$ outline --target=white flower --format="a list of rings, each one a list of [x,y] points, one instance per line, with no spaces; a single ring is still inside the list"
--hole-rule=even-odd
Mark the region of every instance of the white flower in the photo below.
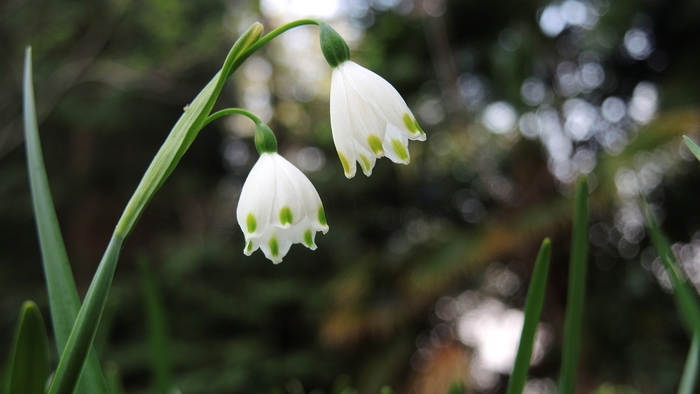
[[[237,209],[237,220],[245,236],[246,244],[243,252],[249,256],[260,247],[267,258],[276,264],[280,263],[293,243],[301,243],[312,250],[317,249],[314,241],[317,230],[325,233],[329,230],[320,198],[312,183],[301,171],[277,153],[262,153],[244,183]]]
[[[408,148],[408,140],[425,140],[426,136],[402,98],[393,86],[377,74],[351,61],[347,60],[333,68],[331,85],[330,112],[333,139],[347,179],[356,175],[356,160],[366,176],[370,176],[377,158],[386,156],[394,162],[407,164],[410,159]]]

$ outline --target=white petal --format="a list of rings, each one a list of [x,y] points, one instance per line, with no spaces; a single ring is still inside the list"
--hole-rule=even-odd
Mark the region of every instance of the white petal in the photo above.
[[[378,157],[382,157],[381,142],[384,138],[386,124],[386,120],[377,109],[373,102],[365,97],[362,92],[367,87],[362,84],[362,78],[358,79],[362,75],[356,75],[351,68],[345,66],[356,64],[351,62],[346,62],[337,68],[339,74],[343,80],[344,91],[348,108],[354,115],[350,119],[355,140],[367,150],[373,151]]]
[[[260,157],[249,174],[242,188],[237,210],[237,220],[241,229],[245,236],[246,241],[256,238],[261,236],[270,218],[270,208],[272,205],[272,198],[276,195],[275,186],[275,165],[269,153],[264,153]]]
[[[408,139],[399,129],[392,125],[388,125],[385,139],[383,142],[384,148],[386,152],[386,156],[395,163],[408,164],[410,161],[410,157],[408,149]]]
[[[310,224],[315,231],[323,231],[324,235],[328,230],[328,226],[325,219],[325,213],[320,217],[323,209],[321,200],[315,188],[308,178],[297,168],[281,156],[277,156],[276,160],[280,169],[288,178],[294,186],[297,194],[297,198],[300,204],[300,213],[299,220],[294,222],[295,226],[301,225],[302,218],[306,217],[310,220]],[[301,242],[302,238],[296,239],[292,237],[293,243]]]
[[[366,176],[371,176],[373,168],[375,164],[377,157],[374,153],[367,150],[358,144],[356,144],[357,156],[358,156],[357,160],[360,164],[361,169]]]
[[[371,104],[377,114],[383,117],[384,122],[395,126],[410,139],[416,139],[425,140],[425,134],[419,131],[421,130],[414,126],[415,120],[414,116],[399,93],[392,85],[379,75],[351,61],[346,61],[342,66],[346,75],[353,80],[352,85],[363,100]],[[406,122],[409,118],[411,122]]]
[[[355,143],[353,129],[352,118],[349,107],[345,90],[345,82],[337,67],[332,72],[330,103],[330,113],[332,134],[335,146],[342,164],[346,178],[350,178],[354,177],[356,170],[355,159],[356,161]]]
[[[271,153],[272,160],[274,164],[275,178],[275,182],[274,197],[272,202],[269,223],[274,226],[282,228],[288,228],[295,224],[299,223],[305,214],[298,190],[294,179],[290,179],[285,167],[290,167],[296,169],[293,165],[277,153]]]

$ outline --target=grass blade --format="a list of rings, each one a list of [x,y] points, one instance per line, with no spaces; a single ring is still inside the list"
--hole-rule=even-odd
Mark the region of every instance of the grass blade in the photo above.
[[[689,149],[698,160],[700,160],[700,147],[692,141],[689,137],[685,136],[683,136],[684,139]]]
[[[678,394],[691,394],[695,392],[695,388],[699,364],[700,348],[700,332],[696,331],[693,336],[692,342],[686,361],[683,373],[679,387]]]
[[[49,362],[48,339],[43,319],[37,305],[31,301],[26,301],[22,306],[13,344],[5,393],[10,394],[43,394],[49,374]]]
[[[641,202],[642,210],[646,218],[647,225],[655,248],[674,288],[674,297],[681,316],[688,325],[691,332],[700,332],[700,306],[695,291],[688,282],[673,253],[662,231],[649,203],[644,198]]]
[[[142,280],[145,297],[146,316],[149,338],[151,349],[154,374],[154,385],[152,392],[159,394],[168,394],[173,386],[172,382],[170,360],[170,352],[168,340],[167,323],[162,300],[158,288],[155,277],[149,264],[144,260],[141,261]]]
[[[172,172],[196,136],[218,97],[230,72],[234,61],[256,41],[262,32],[262,25],[255,23],[234,45],[228,55],[222,68],[197,96],[175,125],[146,171],[134,194],[128,203],[123,214],[118,223],[89,288],[56,371],[53,381],[49,389],[49,394],[67,394],[72,393],[77,381],[80,377],[88,351],[94,340],[109,292],[119,256],[125,239],[130,234],[150,200]]]
[[[54,332],[58,353],[62,354],[80,308],[80,300],[70,266],[53,203],[43,158],[37,123],[33,84],[31,48],[27,47],[25,55],[25,62],[23,88],[24,92],[24,124],[28,171],[31,192],[40,245]],[[91,350],[84,376],[80,383],[78,393],[93,394],[107,393],[107,385],[95,352]]]
[[[551,257],[551,241],[547,237],[542,244],[534,267],[532,279],[528,291],[524,311],[524,321],[518,349],[511,377],[509,381],[507,394],[520,394],[524,389],[529,371],[536,331],[539,321],[543,304]]]
[[[572,241],[569,272],[569,285],[567,299],[562,358],[559,387],[559,394],[573,394],[575,389],[579,356],[581,330],[584,308],[588,252],[588,187],[586,177],[580,177],[575,196]]]

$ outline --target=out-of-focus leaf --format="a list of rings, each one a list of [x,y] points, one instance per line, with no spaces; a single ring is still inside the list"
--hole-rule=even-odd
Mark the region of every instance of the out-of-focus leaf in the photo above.
[[[549,269],[551,257],[551,241],[547,237],[542,244],[535,265],[526,300],[524,311],[524,321],[517,353],[512,373],[509,381],[507,394],[521,394],[526,384],[534,344],[535,336],[544,300],[546,285]]]
[[[692,342],[687,357],[683,373],[677,394],[690,394],[694,393],[697,380],[697,376],[699,364],[700,350],[700,333],[696,331],[693,336]]]
[[[5,393],[10,394],[43,394],[49,374],[49,364],[48,341],[46,330],[42,316],[36,304],[31,301],[27,301],[22,306],[13,344]]]
[[[65,347],[80,307],[80,301],[66,251],[52,199],[42,153],[37,123],[33,84],[31,48],[27,48],[25,54],[24,83],[24,124],[28,172],[34,212],[37,225],[43,264],[57,349],[60,354]],[[78,386],[78,393],[87,394],[107,393],[107,385],[94,350],[90,352],[84,375]]]
[[[151,268],[147,261],[141,260],[142,281],[145,299],[145,309],[149,340],[151,348],[151,353],[154,376],[153,388],[153,392],[161,394],[168,394],[172,386],[172,382],[170,360],[171,360],[167,329],[167,323],[163,305],[156,281]]]
[[[673,295],[680,313],[683,318],[688,325],[691,332],[700,332],[700,307],[695,290],[692,288],[679,265],[662,231],[649,203],[645,200],[642,200],[642,210],[646,218],[647,225],[655,248],[661,260],[673,286],[674,290]]]
[[[700,147],[692,141],[689,137],[685,136],[684,135],[684,139],[688,147],[695,157],[699,160],[700,160]]]
[[[580,177],[577,187],[574,204],[574,215],[572,241],[569,272],[568,289],[563,341],[562,360],[559,385],[559,393],[564,394],[573,394],[575,389],[579,355],[582,319],[584,310],[588,252],[588,185],[585,177]]]

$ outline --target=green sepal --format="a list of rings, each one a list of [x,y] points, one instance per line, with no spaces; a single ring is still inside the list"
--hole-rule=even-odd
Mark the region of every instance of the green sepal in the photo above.
[[[264,123],[261,122],[256,124],[255,141],[256,148],[259,154],[268,153],[277,153],[277,141],[275,136],[271,129]]]
[[[326,23],[319,23],[320,31],[320,43],[322,52],[329,65],[334,68],[346,61],[350,59],[350,54],[348,46],[344,40],[331,26]]]

